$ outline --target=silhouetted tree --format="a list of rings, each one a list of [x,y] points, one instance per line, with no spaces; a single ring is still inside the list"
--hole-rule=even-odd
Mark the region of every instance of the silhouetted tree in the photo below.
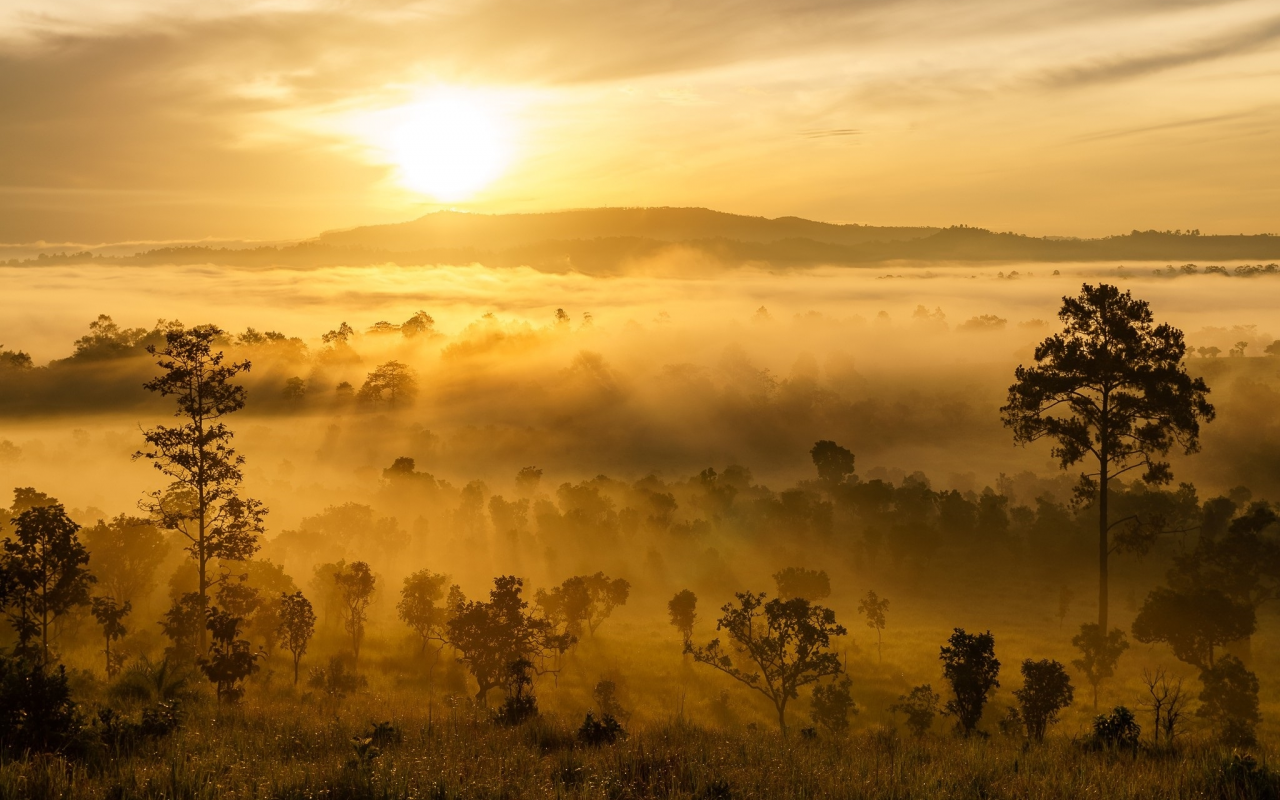
[[[1081,651],[1081,658],[1072,661],[1072,666],[1084,674],[1093,691],[1093,707],[1096,712],[1098,705],[1098,691],[1102,682],[1112,677],[1119,659],[1124,651],[1128,649],[1129,644],[1123,631],[1119,629],[1113,629],[1104,635],[1096,623],[1086,623],[1081,625],[1080,631],[1072,640],[1072,645]]]
[[[1028,738],[1038,742],[1043,740],[1048,725],[1056,723],[1059,712],[1073,702],[1074,690],[1062,664],[1052,660],[1033,661],[1027,658],[1020,667],[1025,684],[1013,692],[1018,701],[1019,715],[1025,727]]]
[[[392,408],[412,402],[417,393],[417,381],[414,371],[404,364],[393,360],[379,366],[368,375],[357,396],[362,401],[373,403],[385,402]]]
[[[99,590],[118,604],[142,602],[154,587],[156,572],[170,550],[170,545],[152,520],[122,514],[108,521],[99,520],[96,525],[83,529],[82,537],[91,558],[92,568]]]
[[[1074,599],[1074,592],[1065,583],[1060,588],[1057,615],[1060,627],[1061,627],[1069,613],[1071,605]]]
[[[1152,671],[1144,668],[1142,678],[1151,698],[1148,705],[1153,715],[1153,743],[1158,747],[1163,733],[1166,748],[1175,745],[1180,723],[1184,715],[1189,696],[1183,692],[1182,679],[1169,676],[1163,668]]]
[[[671,623],[681,634],[683,639],[686,643],[691,640],[693,633],[693,628],[696,618],[697,597],[691,590],[685,589],[676,593],[668,603],[668,610]]]
[[[1215,648],[1252,635],[1256,626],[1256,615],[1251,607],[1234,601],[1217,589],[1194,589],[1187,592],[1179,592],[1160,586],[1149,594],[1133,623],[1132,632],[1138,641],[1147,644],[1163,641],[1169,645],[1178,659],[1204,670],[1213,667]]]
[[[307,387],[305,379],[296,376],[287,379],[283,388],[282,395],[286,400],[296,404],[301,402],[305,397],[307,393]]]
[[[1212,533],[1207,519],[1196,547],[1192,550],[1175,556],[1174,565],[1169,575],[1172,588],[1185,591],[1197,588],[1216,589],[1240,604],[1247,605],[1256,611],[1264,604],[1280,597],[1280,539],[1275,534],[1279,520],[1275,512],[1265,503],[1255,503],[1242,515],[1232,520],[1221,534]]]
[[[400,619],[421,638],[421,649],[424,654],[429,641],[444,642],[444,628],[448,611],[443,602],[450,576],[423,569],[405,578],[397,608]]]
[[[417,336],[428,336],[434,333],[434,326],[435,322],[432,316],[420,310],[402,324],[400,328],[402,335],[406,338],[413,338]]]
[[[915,736],[922,737],[929,731],[939,711],[941,697],[933,691],[931,685],[925,684],[913,688],[908,694],[900,696],[898,702],[888,708],[891,713],[905,713],[907,725]]]
[[[123,637],[127,631],[123,621],[133,608],[128,600],[119,606],[111,596],[101,596],[92,598],[91,612],[103,631],[105,645],[104,650],[106,673],[108,680],[113,679],[118,673],[123,661],[123,654],[112,652],[112,643]]]
[[[877,634],[877,640],[878,660],[882,661],[881,634],[886,625],[886,611],[890,601],[882,599],[873,591],[868,591],[867,595],[859,602],[859,612],[866,617],[868,627],[874,629]]]
[[[165,659],[175,664],[194,665],[200,655],[199,643],[207,622],[209,606],[203,604],[198,593],[190,592],[182,595],[163,616],[161,623],[162,631],[171,643],[165,650]]]
[[[1227,655],[1201,673],[1202,691],[1199,697],[1201,704],[1196,713],[1210,722],[1222,743],[1232,747],[1247,747],[1256,745],[1255,729],[1260,719],[1258,694],[1259,686],[1258,678],[1233,656]]]
[[[212,348],[224,332],[213,325],[166,331],[164,350],[148,345],[148,352],[156,357],[163,374],[145,384],[146,389],[177,400],[176,416],[184,421],[178,426],[159,426],[143,431],[147,448],[135,454],[135,458],[147,458],[171,483],[152,493],[142,505],[165,529],[177,531],[189,542],[187,548],[197,568],[199,607],[208,608],[209,590],[224,578],[209,574],[214,560],[246,560],[258,550],[266,508],[256,500],[239,496],[244,458],[232,448],[233,432],[220,420],[244,407],[246,391],[231,380],[251,367],[248,361],[227,363],[223,353]],[[207,628],[199,626],[199,652],[207,650]]]
[[[580,636],[584,629],[593,636],[598,627],[610,616],[615,608],[626,603],[630,590],[630,583],[624,579],[613,579],[598,571],[595,575],[571,577],[549,592],[538,590],[535,594],[535,601],[548,618],[558,621],[571,635]]]
[[[53,624],[58,618],[77,607],[90,604],[89,589],[94,579],[86,567],[90,556],[78,536],[79,526],[68,517],[63,506],[54,501],[25,509],[13,520],[13,535],[0,543],[0,601],[17,635],[19,654],[34,657],[47,666],[50,659],[50,636]],[[19,504],[15,491],[15,508]]]
[[[530,495],[537,491],[543,472],[541,469],[533,466],[525,466],[517,473],[516,480],[516,485],[523,494]]]
[[[368,608],[375,592],[377,579],[366,562],[357,561],[343,567],[333,575],[342,605],[345,629],[351,638],[353,657],[353,669],[358,670],[358,660],[367,622]]]
[[[213,606],[209,612],[206,625],[212,636],[212,643],[208,655],[200,658],[197,663],[201,670],[216,687],[218,701],[236,703],[244,694],[243,681],[259,669],[257,654],[252,652],[248,641],[239,637],[242,620]]]
[[[788,567],[773,575],[780,599],[787,600],[799,597],[815,602],[825,599],[831,595],[830,581],[826,572],[797,567]]]
[[[943,663],[943,675],[951,686],[954,698],[946,703],[945,711],[956,718],[958,729],[966,736],[971,735],[977,728],[990,692],[1000,686],[998,679],[1000,664],[994,653],[994,639],[990,632],[979,634],[969,634],[957,627],[949,640],[949,644],[941,648],[940,659]]]
[[[294,686],[298,684],[300,662],[314,633],[316,618],[311,602],[299,591],[292,594],[282,593],[280,599],[279,626],[278,630],[281,646],[292,655],[294,673]]]
[[[832,486],[843,483],[854,473],[855,457],[851,451],[829,440],[821,440],[814,445],[810,452],[811,457],[816,468],[820,480]]]
[[[1182,332],[1167,324],[1155,325],[1148,304],[1111,285],[1084,285],[1078,298],[1064,297],[1059,317],[1066,329],[1044,340],[1034,351],[1035,367],[1018,366],[1006,405],[1000,410],[1005,425],[1013,429],[1015,441],[1026,444],[1046,437],[1055,441],[1052,452],[1064,469],[1092,457],[1098,471],[1081,475],[1080,495],[1098,497],[1099,628],[1108,631],[1108,560],[1113,548],[1109,535],[1113,526],[1108,513],[1111,480],[1137,468],[1144,468],[1143,480],[1156,486],[1172,480],[1169,464],[1161,460],[1176,443],[1187,454],[1199,450],[1199,422],[1213,420],[1214,408],[1206,399],[1209,391],[1203,380],[1189,376],[1182,364],[1186,351]]]
[[[737,602],[724,605],[716,629],[725,631],[732,641],[727,649],[717,637],[701,648],[686,641],[685,650],[698,662],[713,667],[768,698],[777,712],[780,729],[784,736],[787,732],[785,712],[788,701],[797,697],[799,688],[843,671],[838,656],[830,650],[832,636],[846,635],[847,630],[837,623],[834,612],[800,597],[787,600],[776,599],[765,602],[765,593],[742,592],[736,594]],[[732,659],[740,658],[737,666]]]
[[[820,726],[833,734],[841,734],[849,730],[849,716],[858,714],[858,709],[851,695],[852,679],[845,673],[829,683],[815,685],[812,694],[810,717],[815,726]]]
[[[483,704],[489,691],[503,685],[513,665],[522,660],[528,661],[535,672],[540,671],[535,662],[566,651],[576,641],[570,633],[557,633],[549,620],[527,612],[528,602],[522,599],[523,581],[513,576],[503,576],[496,579],[488,601],[465,601],[460,595],[453,600],[457,605],[447,624],[448,641],[458,652],[458,660],[466,665],[478,684],[476,702]]]

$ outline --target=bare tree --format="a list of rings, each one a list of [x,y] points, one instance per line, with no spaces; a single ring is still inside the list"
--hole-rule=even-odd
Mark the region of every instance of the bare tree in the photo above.
[[[1165,747],[1171,747],[1175,745],[1179,727],[1191,696],[1184,694],[1182,678],[1170,676],[1163,667],[1153,671],[1144,667],[1142,675],[1143,684],[1147,687],[1150,697],[1146,704],[1153,714],[1153,745],[1159,747],[1163,733]]]

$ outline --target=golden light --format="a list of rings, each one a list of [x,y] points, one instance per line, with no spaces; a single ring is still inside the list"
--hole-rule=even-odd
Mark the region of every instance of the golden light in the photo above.
[[[425,93],[413,102],[391,111],[388,118],[389,130],[382,137],[382,146],[397,169],[399,182],[407,189],[445,202],[467,199],[500,177],[511,160],[512,124],[497,101],[481,92],[458,88],[437,88]]]

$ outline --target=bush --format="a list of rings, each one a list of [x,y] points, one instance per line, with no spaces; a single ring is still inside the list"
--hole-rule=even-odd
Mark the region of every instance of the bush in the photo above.
[[[1277,800],[1280,796],[1280,774],[1260,764],[1251,756],[1235,753],[1208,776],[1207,796],[1245,798],[1257,798],[1261,800]]]
[[[1051,660],[1034,661],[1028,658],[1022,663],[1021,671],[1024,678],[1024,686],[1013,692],[1019,703],[1018,710],[1028,738],[1034,741],[1042,741],[1048,726],[1056,722],[1059,712],[1072,703],[1074,696],[1073,687],[1061,663]]]
[[[1088,741],[1094,748],[1113,749],[1137,749],[1141,729],[1132,711],[1123,706],[1118,706],[1109,714],[1098,715],[1094,720],[1092,733]]]
[[[501,725],[508,726],[516,726],[538,715],[537,698],[531,694],[522,694],[505,698],[501,705],[494,714],[494,721]]]
[[[584,744],[591,746],[598,746],[615,743],[619,738],[625,736],[625,731],[621,724],[613,717],[609,715],[604,715],[597,721],[592,712],[588,711],[582,725],[577,732],[577,739]]]
[[[931,727],[939,709],[940,696],[934,692],[929,684],[914,687],[907,695],[899,696],[899,702],[889,707],[890,712],[895,714],[901,712],[906,714],[906,725],[916,737],[924,736]]]
[[[0,749],[19,753],[24,751],[47,752],[64,752],[75,744],[83,726],[76,703],[72,700],[65,670],[61,665],[55,670],[50,670],[36,662],[0,654]]]
[[[358,675],[347,666],[349,660],[342,656],[332,656],[327,667],[315,667],[310,670],[307,683],[310,688],[321,690],[335,699],[340,699],[367,686],[367,678]]]
[[[858,714],[858,710],[851,696],[851,679],[846,675],[831,683],[815,685],[812,694],[811,719],[816,726],[821,726],[831,733],[843,733],[849,729],[849,716]]]

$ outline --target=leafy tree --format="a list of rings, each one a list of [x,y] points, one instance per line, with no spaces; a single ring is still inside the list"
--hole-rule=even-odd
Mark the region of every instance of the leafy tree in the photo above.
[[[118,674],[124,659],[122,654],[112,652],[111,645],[125,635],[127,631],[123,621],[132,610],[131,602],[125,601],[122,605],[118,605],[112,596],[101,596],[92,598],[91,613],[102,628],[105,642],[104,653],[106,661],[106,676],[111,680]]]
[[[243,681],[259,669],[258,654],[253,653],[249,642],[240,637],[242,619],[215,607],[210,609],[206,625],[212,636],[212,645],[207,656],[200,658],[197,663],[208,679],[215,684],[218,701],[236,703],[244,694]]]
[[[1047,727],[1056,722],[1059,712],[1073,702],[1074,691],[1069,678],[1062,664],[1053,660],[1034,661],[1029,658],[1022,663],[1021,670],[1024,681],[1023,687],[1013,692],[1019,703],[1019,715],[1025,726],[1028,738],[1038,742],[1043,740]]]
[[[299,591],[292,594],[282,593],[280,600],[279,627],[278,631],[282,647],[291,654],[294,668],[294,686],[298,683],[300,662],[314,633],[316,618],[311,602]]]
[[[27,508],[13,520],[13,536],[0,543],[0,601],[18,637],[18,651],[24,655],[38,658],[43,666],[49,663],[52,626],[58,618],[77,607],[90,604],[89,589],[94,580],[87,568],[89,554],[77,535],[81,527],[69,519],[62,504],[51,503]],[[15,492],[15,509],[20,504]]]
[[[602,572],[587,576],[575,576],[565,580],[561,586],[553,588],[550,592],[539,590],[535,593],[535,602],[547,617],[562,626],[566,632],[576,637],[581,636],[584,630],[593,636],[596,630],[617,606],[624,605],[629,597],[630,583],[624,579],[611,579]]]
[[[788,701],[796,698],[800,687],[817,682],[824,677],[839,674],[842,670],[838,655],[830,650],[832,636],[846,635],[847,630],[836,622],[834,611],[801,598],[765,600],[765,593],[742,592],[736,594],[737,602],[724,605],[716,629],[725,631],[732,643],[726,649],[718,637],[702,647],[686,641],[685,650],[698,662],[713,667],[769,699],[777,713],[781,733],[787,732],[785,712]]]
[[[873,628],[877,633],[877,641],[878,657],[882,662],[881,633],[886,625],[886,617],[885,613],[889,604],[889,600],[879,598],[875,592],[869,590],[867,594],[859,603],[859,612],[866,617],[868,627]]]
[[[118,604],[142,602],[154,588],[156,572],[171,548],[154,522],[147,519],[122,514],[108,521],[99,520],[97,524],[83,530],[82,535],[92,561],[94,574],[99,589]]]
[[[995,657],[993,637],[989,631],[982,634],[969,634],[957,627],[949,640],[949,644],[941,648],[940,659],[943,663],[943,675],[951,686],[954,697],[945,704],[945,711],[956,718],[958,729],[966,736],[971,735],[977,728],[990,692],[1000,686],[998,679],[1000,663]]]
[[[1237,602],[1215,589],[1194,589],[1184,593],[1160,586],[1149,594],[1133,623],[1132,632],[1138,641],[1147,644],[1163,641],[1169,645],[1178,659],[1204,670],[1213,667],[1215,648],[1252,635],[1256,627],[1256,615],[1251,607]]]
[[[16,351],[4,349],[3,344],[0,344],[0,370],[26,371],[34,368],[34,363],[30,355],[23,351]]]
[[[830,581],[826,572],[797,567],[788,567],[773,575],[778,592],[778,597],[784,600],[802,597],[813,603],[827,598],[831,595]]]
[[[1248,511],[1230,522],[1221,535],[1207,535],[1204,527],[1195,549],[1176,556],[1169,576],[1172,587],[1181,591],[1199,587],[1219,590],[1235,601],[1257,610],[1266,603],[1280,597],[1280,539],[1275,535],[1278,519],[1276,513],[1265,503],[1255,503]]]
[[[358,660],[367,622],[368,610],[376,588],[377,579],[366,562],[358,561],[343,567],[333,575],[341,601],[345,629],[351,638],[353,657],[353,668],[358,670]]]
[[[152,493],[142,505],[165,529],[177,531],[188,541],[187,550],[197,567],[199,607],[208,609],[210,589],[225,578],[210,574],[214,560],[245,560],[258,550],[266,509],[259,501],[239,496],[244,458],[232,447],[233,433],[221,419],[243,408],[246,390],[231,380],[251,367],[249,361],[226,363],[224,353],[212,348],[224,332],[213,325],[166,331],[164,349],[148,346],[148,352],[156,357],[163,374],[145,384],[147,390],[175,398],[180,426],[157,426],[143,432],[147,448],[135,454],[135,458],[147,458],[171,483]],[[199,652],[206,652],[208,645],[206,627],[199,628]]]
[[[1227,655],[1201,672],[1203,689],[1199,697],[1201,704],[1196,713],[1210,722],[1224,745],[1235,747],[1247,747],[1256,745],[1255,729],[1260,720],[1258,693],[1259,685],[1257,677],[1245,667],[1243,663],[1233,656]]]
[[[434,328],[435,321],[432,316],[420,310],[407,320],[400,327],[400,331],[405,338],[413,338],[417,336],[430,336],[435,333]]]
[[[307,387],[305,379],[296,376],[287,379],[282,390],[282,396],[287,400],[295,404],[300,403],[305,397],[307,393]]]
[[[552,622],[543,617],[529,613],[528,604],[522,597],[523,581],[513,576],[503,576],[496,579],[488,601],[466,601],[459,592],[457,598],[451,598],[456,605],[453,616],[447,621],[447,639],[458,652],[458,661],[466,665],[478,684],[476,702],[483,704],[489,691],[503,685],[513,665],[522,660],[527,661],[535,672],[541,671],[535,663],[551,655],[564,653],[576,641],[570,633],[557,633]]]
[[[1084,285],[1078,298],[1065,297],[1059,316],[1066,329],[1044,340],[1035,350],[1035,367],[1019,366],[1001,414],[1005,425],[1013,430],[1015,441],[1023,444],[1048,438],[1054,441],[1052,452],[1064,469],[1090,458],[1097,470],[1081,475],[1080,496],[1096,496],[1098,505],[1099,629],[1108,630],[1108,561],[1113,549],[1110,536],[1114,523],[1109,519],[1110,481],[1135,469],[1144,468],[1143,480],[1156,486],[1171,481],[1170,465],[1161,459],[1176,445],[1189,454],[1198,451],[1200,422],[1214,419],[1214,407],[1206,400],[1209,390],[1202,379],[1189,377],[1182,363],[1187,351],[1182,332],[1167,324],[1155,325],[1148,304],[1111,285]]]
[[[1098,705],[1098,691],[1102,682],[1112,677],[1119,659],[1129,645],[1123,630],[1115,629],[1104,635],[1096,623],[1086,623],[1081,625],[1080,633],[1073,637],[1072,645],[1081,651],[1081,658],[1072,661],[1072,666],[1084,674],[1093,690],[1093,707],[1096,712]]]
[[[170,639],[171,645],[165,649],[165,659],[174,663],[186,665],[193,665],[201,654],[199,643],[208,618],[209,606],[203,604],[198,593],[190,592],[182,595],[163,616],[160,625],[165,636]]]
[[[930,684],[915,686],[908,694],[899,696],[899,701],[889,708],[891,713],[905,712],[907,725],[915,736],[922,737],[929,731],[939,711],[941,697],[933,691]]]
[[[832,486],[844,483],[854,473],[855,457],[851,451],[829,440],[821,440],[814,445],[810,452],[811,457],[816,468],[820,480]]]
[[[686,643],[691,640],[696,616],[697,598],[695,593],[687,588],[676,593],[668,603],[668,610],[671,623],[681,634],[683,639]]]
[[[449,576],[423,569],[405,578],[397,608],[399,616],[421,639],[421,646],[424,653],[429,641],[443,642],[448,609],[443,603]]]
[[[852,679],[846,674],[829,683],[815,685],[812,694],[810,717],[815,726],[820,726],[833,734],[839,734],[849,731],[849,716],[858,714],[858,709],[851,696]]]
[[[395,408],[402,404],[411,403],[416,396],[418,388],[414,371],[404,364],[393,360],[379,366],[368,375],[357,396],[362,401],[372,403],[386,402],[390,407]]]

